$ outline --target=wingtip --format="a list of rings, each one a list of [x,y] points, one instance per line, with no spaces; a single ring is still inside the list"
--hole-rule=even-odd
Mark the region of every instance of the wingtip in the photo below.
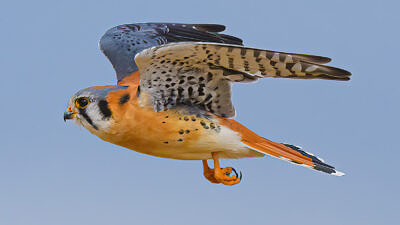
[[[314,62],[324,64],[331,62],[332,60],[331,58],[322,56],[313,56],[313,58]]]
[[[193,24],[194,27],[198,30],[203,31],[212,32],[216,33],[224,31],[227,28],[223,25],[217,24]]]
[[[350,80],[351,74],[352,76],[351,72],[348,71],[340,68],[322,65],[319,65],[321,70],[322,74],[316,76],[317,78],[331,80],[346,81]]]

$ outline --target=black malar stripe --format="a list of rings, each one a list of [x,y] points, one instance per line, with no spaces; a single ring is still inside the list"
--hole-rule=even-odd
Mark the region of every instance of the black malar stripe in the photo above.
[[[79,109],[80,116],[81,114],[87,122],[95,129],[98,130],[97,126],[96,125],[95,126],[93,122],[86,112],[86,109]]]

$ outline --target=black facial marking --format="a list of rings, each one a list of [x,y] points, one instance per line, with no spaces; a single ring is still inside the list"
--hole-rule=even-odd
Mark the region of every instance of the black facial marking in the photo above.
[[[108,106],[108,102],[105,100],[100,100],[98,104],[100,111],[103,115],[103,117],[104,119],[109,118],[111,117],[112,113],[109,108]]]
[[[141,92],[140,87],[141,86],[138,86],[137,91],[137,97],[141,96],[140,95],[140,90]]]
[[[87,122],[95,129],[98,130],[97,126],[93,124],[93,122],[86,112],[86,110],[84,109],[79,109],[80,116],[81,114]]]
[[[124,104],[129,101],[130,97],[130,95],[129,94],[125,94],[120,97],[119,104],[122,104],[120,105]]]

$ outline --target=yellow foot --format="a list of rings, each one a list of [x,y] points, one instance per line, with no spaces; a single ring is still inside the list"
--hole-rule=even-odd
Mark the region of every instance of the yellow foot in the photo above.
[[[234,185],[240,182],[242,177],[241,171],[239,176],[235,169],[231,167],[225,167],[227,168],[215,169],[214,170],[214,176],[216,180],[220,183],[227,185]],[[232,171],[236,174],[231,176],[229,175],[233,172]]]
[[[203,160],[203,165],[204,171],[203,173],[206,179],[210,181],[212,183],[221,183],[225,185],[234,185],[240,182],[242,177],[241,171],[239,176],[238,174],[234,168],[230,167],[220,168],[217,153],[212,153],[213,158],[214,162],[214,169],[209,168],[208,165],[207,160]],[[230,176],[233,171],[235,175]]]

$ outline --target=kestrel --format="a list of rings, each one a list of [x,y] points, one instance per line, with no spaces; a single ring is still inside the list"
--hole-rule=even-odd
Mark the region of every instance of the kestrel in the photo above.
[[[117,26],[107,31],[101,38],[99,47],[113,65],[118,80],[116,85],[90,87],[79,91],[70,98],[64,119],[72,119],[103,140],[142,153],[160,157],[187,160],[202,160],[204,175],[210,182],[231,185],[239,183],[242,177],[231,167],[220,168],[219,158],[261,157],[267,154],[293,163],[337,176],[345,175],[317,157],[304,151],[298,146],[274,142],[258,135],[231,118],[236,115],[231,100],[231,84],[235,82],[252,82],[265,77],[306,79],[349,80],[351,73],[345,70],[324,65],[331,60],[326,57],[273,51],[244,47],[240,38],[219,33],[225,30],[225,26],[213,24],[136,23]],[[207,159],[214,159],[214,169],[209,168]]]

